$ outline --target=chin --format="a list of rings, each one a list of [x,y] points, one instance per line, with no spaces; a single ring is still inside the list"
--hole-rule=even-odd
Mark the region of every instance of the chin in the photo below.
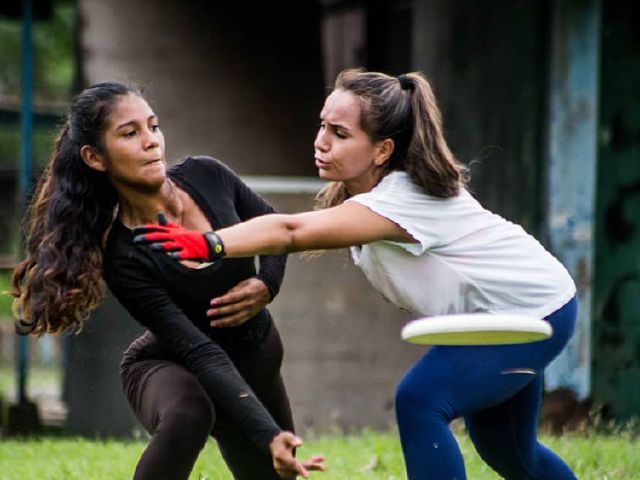
[[[158,193],[166,181],[166,175],[147,175],[141,178],[121,179],[118,183],[125,185],[129,188],[139,192],[148,193]]]
[[[329,172],[323,169],[319,169],[318,172],[318,177],[324,180],[331,181],[339,181],[342,179],[337,178]]]
[[[146,179],[147,183],[152,190],[160,189],[163,186],[167,179],[167,175],[159,175]]]
[[[162,185],[166,180],[167,176],[166,172],[164,168],[158,168],[151,171],[147,171],[140,175],[137,175],[137,178],[131,180],[140,184],[155,185]]]

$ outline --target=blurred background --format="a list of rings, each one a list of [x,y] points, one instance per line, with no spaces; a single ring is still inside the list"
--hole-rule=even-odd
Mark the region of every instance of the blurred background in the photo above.
[[[640,88],[640,4],[631,0],[406,0],[225,2],[194,0],[4,0],[0,8],[0,291],[8,291],[10,271],[20,257],[19,224],[27,197],[51,151],[56,130],[73,95],[88,85],[111,78],[140,84],[160,118],[171,164],[188,154],[207,154],[223,160],[278,208],[288,213],[308,209],[321,183],[316,180],[312,145],[323,100],[340,69],[360,67],[396,74],[420,69],[432,80],[443,112],[446,134],[454,153],[472,168],[471,192],[488,208],[525,227],[565,263],[578,284],[580,305],[579,327],[571,345],[546,373],[547,415],[561,427],[596,407],[604,417],[621,421],[640,415]],[[389,427],[393,422],[394,387],[404,371],[425,349],[400,343],[399,332],[406,317],[375,294],[344,252],[333,252],[312,260],[291,256],[282,291],[270,308],[285,340],[285,376],[300,431]],[[11,406],[34,405],[35,422],[90,436],[130,436],[137,428],[119,389],[118,368],[121,353],[140,330],[110,295],[79,336],[48,336],[38,340],[15,338],[9,295],[0,296],[0,425],[8,430],[28,427]]]

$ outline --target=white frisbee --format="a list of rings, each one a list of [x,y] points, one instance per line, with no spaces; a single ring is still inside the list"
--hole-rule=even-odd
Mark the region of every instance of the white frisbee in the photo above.
[[[474,314],[443,315],[420,318],[406,324],[402,330],[401,338],[407,342],[424,345],[499,345],[535,342],[549,338],[552,334],[552,327],[548,322],[535,318],[520,315],[478,313]]]

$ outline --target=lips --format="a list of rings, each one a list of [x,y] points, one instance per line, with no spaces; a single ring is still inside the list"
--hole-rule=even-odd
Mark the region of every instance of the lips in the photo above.
[[[162,160],[160,159],[152,159],[154,160],[150,160],[143,163],[143,166],[149,165],[154,163],[159,162]]]
[[[315,166],[318,168],[328,168],[326,167],[330,164],[316,157],[315,160]]]

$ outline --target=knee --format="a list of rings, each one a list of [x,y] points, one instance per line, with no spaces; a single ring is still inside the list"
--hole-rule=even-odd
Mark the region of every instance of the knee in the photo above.
[[[447,422],[452,412],[448,412],[446,406],[447,402],[441,400],[441,390],[412,380],[410,376],[405,376],[397,386],[395,399],[396,415],[400,426],[404,426],[416,424],[419,418],[423,420],[432,417],[437,419],[441,418]]]
[[[396,387],[395,398],[395,405],[397,413],[410,411],[417,400],[418,394],[413,384],[404,377]]]
[[[176,440],[176,444],[197,444],[202,446],[212,431],[215,418],[215,414],[213,406],[208,397],[197,394],[178,394],[173,400],[168,408],[164,409],[160,417],[158,424],[157,431],[161,431],[166,435],[170,436]]]

